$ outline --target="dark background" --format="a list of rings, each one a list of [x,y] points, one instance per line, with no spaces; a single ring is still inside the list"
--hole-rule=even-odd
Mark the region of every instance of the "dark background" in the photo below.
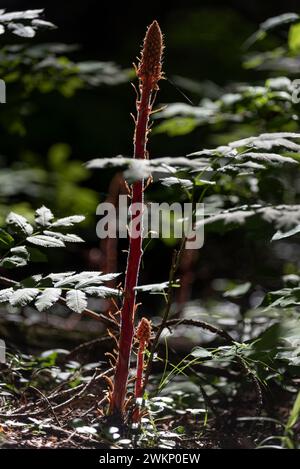
[[[0,7],[9,11],[30,9],[45,8],[44,18],[56,24],[58,29],[51,31],[40,31],[30,43],[52,42],[77,43],[80,49],[70,56],[75,60],[91,60],[112,61],[127,69],[138,56],[147,25],[155,19],[159,20],[166,42],[164,68],[167,79],[162,82],[157,104],[187,100],[172,83],[174,76],[178,75],[198,81],[211,81],[221,87],[231,82],[261,82],[268,74],[242,69],[243,42],[258,28],[259,23],[272,16],[298,10],[299,2],[295,0],[282,2],[266,1],[191,1],[103,2],[94,0],[52,1],[0,0]],[[95,157],[112,157],[118,154],[131,155],[133,124],[129,114],[135,110],[135,96],[129,82],[116,86],[104,86],[94,89],[82,90],[69,100],[57,94],[35,96],[37,107],[27,120],[27,135],[20,137],[2,136],[1,151],[11,163],[18,159],[22,151],[29,148],[43,159],[50,146],[57,142],[65,142],[71,146],[73,159],[85,161]],[[247,239],[236,249],[237,241],[241,239],[239,232],[222,237],[211,238],[200,257],[198,277],[202,288],[210,284],[211,279],[218,277],[232,277],[246,280],[259,275],[272,278],[274,265],[269,266],[265,248],[260,242]],[[186,136],[171,138],[165,135],[152,135],[149,144],[151,156],[182,155],[202,148],[209,144],[210,126],[203,126]],[[167,279],[172,249],[163,246],[154,257],[151,250],[144,256],[148,271],[143,271],[142,283],[160,282]],[[85,253],[70,257],[57,255],[53,257],[56,270],[74,268],[85,268]],[[108,177],[96,173],[85,183],[99,193],[99,200],[103,199],[108,183]],[[89,247],[98,246],[100,242],[95,238],[95,219],[86,235]],[[273,46],[282,44],[282,32],[276,30],[267,41]],[[196,105],[202,96],[184,91]],[[120,257],[120,270],[124,271],[126,256],[124,252]],[[258,273],[257,262],[262,266]],[[9,42],[19,42],[15,37]]]
[[[284,2],[260,1],[243,2],[239,1],[193,1],[107,2],[92,0],[78,1],[34,1],[10,0],[0,2],[0,7],[9,10],[45,8],[45,18],[58,26],[58,30],[40,33],[34,41],[41,42],[62,42],[80,44],[80,50],[73,56],[75,59],[104,60],[114,61],[124,67],[130,67],[138,54],[146,26],[155,19],[159,21],[165,36],[166,48],[164,69],[167,77],[179,75],[197,80],[210,80],[220,85],[230,82],[252,78],[252,74],[243,70],[241,66],[241,47],[246,38],[257,29],[258,24],[267,18],[284,12],[297,10],[298,2],[294,0]],[[105,87],[90,93],[84,93],[67,103],[57,112],[60,107],[59,98],[55,101],[46,99],[43,108],[43,113],[32,117],[31,145],[41,151],[55,140],[71,142],[74,154],[84,160],[93,156],[122,154],[131,152],[132,147],[128,132],[132,123],[127,114],[134,109],[131,87],[127,84],[112,90]],[[166,153],[178,154],[199,148],[201,131],[187,142],[178,138],[173,141],[157,135],[151,142],[151,150],[153,154]],[[170,82],[162,82],[159,100],[163,102],[186,101]],[[194,101],[198,97],[188,96]],[[37,131],[40,125],[42,132]],[[47,124],[51,121],[51,127]]]

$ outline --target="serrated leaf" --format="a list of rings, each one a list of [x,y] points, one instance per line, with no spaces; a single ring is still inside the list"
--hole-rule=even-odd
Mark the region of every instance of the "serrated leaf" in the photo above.
[[[196,228],[203,225],[219,222],[223,222],[226,224],[244,224],[249,217],[259,216],[268,223],[272,223],[279,229],[284,229],[286,230],[291,229],[300,224],[300,205],[288,205],[268,206],[264,206],[257,204],[245,205],[226,210],[222,210],[211,213],[205,213],[205,219],[199,219],[196,223]]]
[[[98,285],[103,283],[104,282],[113,280],[122,274],[118,273],[113,273],[105,274],[101,275],[100,271],[97,275],[88,276],[84,276],[84,278],[81,278],[76,285],[78,289],[79,288],[87,286]]]
[[[11,287],[9,288],[8,288],[0,290],[0,303],[8,302],[10,299],[14,291],[15,290]]]
[[[49,236],[53,236],[65,242],[76,243],[80,242],[84,242],[84,240],[78,236],[74,234],[65,234],[57,232],[52,231],[44,230],[44,234]]]
[[[33,228],[29,223],[26,218],[20,215],[13,212],[10,212],[6,218],[6,222],[12,229],[18,233],[21,233],[26,235],[29,236],[33,233]]]
[[[91,278],[98,277],[101,273],[102,272],[90,271],[85,271],[80,273],[76,273],[73,275],[67,276],[58,281],[55,286],[58,287],[67,285],[71,285],[81,281],[86,281],[88,282]]]
[[[253,161],[256,161],[260,163],[265,163],[270,165],[287,164],[285,163],[293,164],[297,164],[299,163],[295,160],[289,157],[282,156],[274,153],[262,153],[249,152],[238,155],[235,160],[245,160],[249,159]]]
[[[74,290],[69,290],[66,295],[66,303],[69,308],[73,311],[80,314],[81,313],[85,310],[87,306],[87,302],[86,293],[80,290]]]
[[[94,285],[99,285],[103,283],[103,282],[102,278],[98,275],[99,276],[89,277],[85,278],[77,282],[73,280],[71,283],[76,283],[76,287],[79,288],[81,288]]]
[[[290,230],[286,232],[282,232],[281,230],[278,230],[273,236],[271,240],[272,241],[280,240],[286,238],[290,237],[296,234],[300,233],[300,225],[297,225],[297,226]]]
[[[58,301],[61,295],[61,289],[57,288],[47,288],[40,294],[35,302],[35,305],[37,309],[41,312],[49,308]]]
[[[75,274],[75,271],[70,271],[68,272],[56,273],[52,273],[48,274],[45,278],[50,278],[53,282],[57,282],[62,280],[66,278],[66,277],[70,277],[70,276]]]
[[[163,291],[168,288],[169,284],[169,282],[167,281],[165,282],[154,284],[143,285],[135,287],[136,292],[137,291],[148,292],[159,292]]]
[[[163,186],[170,187],[174,185],[179,185],[183,187],[183,188],[190,189],[193,187],[193,183],[189,179],[185,179],[174,177],[169,177],[165,178],[161,178],[160,180]]]
[[[32,302],[34,299],[39,293],[39,289],[35,288],[24,288],[14,291],[13,293],[10,297],[9,301],[12,306],[24,306]]]
[[[91,296],[95,296],[104,298],[109,297],[116,296],[120,296],[121,292],[119,290],[103,286],[95,287],[96,286],[88,287],[84,288],[84,292]]]
[[[69,227],[81,222],[84,220],[85,220],[85,216],[81,215],[73,215],[73,216],[61,218],[52,223],[51,227]]]
[[[121,273],[113,273],[101,274],[101,272],[99,272],[100,278],[103,282],[109,281],[113,280],[121,275]]]
[[[117,170],[125,170],[124,176],[130,180],[137,180],[145,178],[152,174],[174,174],[180,168],[185,168],[199,171],[209,170],[210,166],[209,162],[205,158],[197,159],[192,159],[184,157],[168,157],[156,158],[152,160],[137,160],[133,158],[127,158],[120,156],[113,158],[94,159],[88,162],[87,167],[92,169],[113,168]]]
[[[292,13],[284,13],[275,17],[271,17],[266,20],[259,25],[259,29],[254,33],[245,41],[244,46],[248,48],[256,42],[264,38],[267,32],[283,24],[293,23],[299,19],[299,15],[295,13],[291,12]]]
[[[8,23],[7,28],[12,31],[12,33],[16,35],[21,37],[30,38],[34,37],[36,33],[34,29],[30,26],[26,26],[21,23],[17,23],[11,22],[12,23]]]
[[[17,246],[12,248],[11,248],[10,252],[17,255],[21,256],[25,258],[28,258],[28,253],[29,255],[27,248],[24,246]]]
[[[59,247],[65,247],[65,245],[63,241],[55,237],[52,237],[44,235],[35,235],[37,236],[33,236],[27,237],[27,241],[33,244],[40,246],[49,248],[54,247],[58,248]]]
[[[35,220],[38,225],[43,226],[48,226],[53,218],[54,218],[54,216],[50,209],[44,206],[43,206],[36,210],[36,215]]]
[[[290,142],[288,139],[300,139],[300,133],[288,132],[274,132],[272,133],[264,133],[257,136],[248,137],[246,138],[231,142],[229,145],[230,148],[235,149],[243,147],[250,147],[260,149],[270,150],[274,147],[284,147],[289,149]]]
[[[46,21],[38,19],[33,19],[31,23],[33,27],[38,27],[50,29],[56,29],[56,27],[53,23]]]
[[[14,12],[4,13],[0,15],[0,21],[3,22],[9,22],[13,20],[21,20],[34,19],[39,17],[41,13],[43,13],[44,9],[35,9],[33,10],[16,11]]]
[[[11,248],[10,252],[10,256],[4,258],[1,262],[1,266],[5,267],[6,268],[21,267],[27,265],[29,258],[29,253],[25,246],[21,246],[19,247]]]

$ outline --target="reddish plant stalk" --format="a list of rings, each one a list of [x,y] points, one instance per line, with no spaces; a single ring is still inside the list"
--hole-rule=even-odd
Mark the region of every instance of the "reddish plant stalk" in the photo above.
[[[145,318],[142,318],[137,328],[136,337],[139,343],[137,358],[137,367],[135,389],[135,399],[143,398],[143,382],[144,360],[144,356],[147,346],[150,341],[151,333],[151,325],[150,321]],[[139,422],[141,415],[140,409],[136,408],[134,411],[132,416],[133,422]]]
[[[142,340],[139,345],[137,359],[137,370],[135,388],[135,398],[137,399],[142,397],[143,393],[143,380],[144,360],[144,354],[146,347],[146,343]]]
[[[135,222],[138,236],[133,236],[129,232],[129,247],[124,292],[124,298],[121,313],[121,323],[118,358],[116,365],[114,384],[114,388],[110,404],[110,412],[123,416],[124,411],[131,352],[134,333],[134,318],[136,306],[135,303],[136,298],[135,287],[137,286],[140,266],[142,255],[142,245],[143,215],[141,211],[132,215],[131,222]],[[134,143],[134,158],[139,159],[145,159],[147,154],[146,147],[147,140],[149,119],[152,109],[153,104],[152,99],[153,92],[158,89],[157,83],[162,77],[162,59],[163,43],[161,31],[158,24],[155,20],[148,28],[144,41],[140,62],[136,72],[139,79],[139,83],[140,99],[137,99],[137,116],[135,124]],[[132,186],[132,205],[138,204],[142,207],[143,200],[144,184],[144,180],[138,180]]]

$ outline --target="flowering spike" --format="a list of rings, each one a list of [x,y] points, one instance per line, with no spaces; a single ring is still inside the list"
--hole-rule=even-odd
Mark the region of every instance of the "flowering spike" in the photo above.
[[[116,364],[113,393],[110,402],[110,413],[120,417],[124,422],[124,417],[128,378],[134,333],[134,320],[137,307],[136,300],[136,292],[135,288],[138,284],[139,271],[142,257],[143,229],[143,212],[131,217],[139,227],[139,235],[134,237],[129,229],[129,247],[124,289],[124,298],[120,313],[121,321],[117,363]],[[148,28],[145,37],[139,65],[136,71],[139,81],[139,91],[136,101],[137,116],[135,120],[134,143],[134,159],[145,159],[149,156],[146,146],[149,129],[149,121],[158,87],[157,83],[162,77],[162,63],[163,41],[162,34],[158,24],[155,20]],[[140,341],[138,373],[136,389],[136,396],[142,393],[143,354],[146,346],[150,339],[151,327],[145,326],[145,319],[142,324],[145,329],[144,341]],[[143,179],[133,183],[131,191],[131,204],[142,204],[145,186]]]
[[[147,345],[150,341],[151,333],[151,322],[147,319],[144,316],[139,323],[136,332],[136,338],[140,341],[138,342],[142,342]]]
[[[136,337],[139,342],[139,345],[137,357],[137,369],[136,373],[135,394],[136,399],[143,397],[143,381],[144,359],[144,354],[147,346],[150,341],[151,335],[151,322],[147,319],[143,317],[139,323],[136,330]],[[141,413],[139,408],[135,408],[132,416],[133,422],[139,422],[141,417]]]
[[[144,82],[148,79],[150,80],[152,85],[153,89],[157,87],[157,83],[162,77],[162,58],[164,46],[162,33],[159,25],[157,21],[153,21],[153,22],[148,28],[145,36],[138,69],[137,70],[137,75],[142,82]]]

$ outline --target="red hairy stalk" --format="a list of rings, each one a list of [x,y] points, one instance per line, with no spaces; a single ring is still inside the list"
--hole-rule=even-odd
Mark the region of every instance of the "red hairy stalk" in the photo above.
[[[136,337],[139,343],[137,358],[137,367],[135,389],[135,398],[137,399],[143,397],[143,382],[144,360],[144,354],[148,344],[149,344],[151,336],[151,322],[145,318],[142,318],[137,328],[136,333]],[[138,408],[133,411],[133,421],[137,423],[140,419],[141,414]]]
[[[142,212],[131,214],[131,222],[135,224],[138,235],[134,237],[129,232],[129,247],[124,292],[124,298],[121,313],[121,326],[119,344],[119,352],[116,367],[113,392],[110,404],[110,412],[123,416],[126,393],[130,360],[134,331],[135,302],[136,298],[135,289],[137,285],[142,254]],[[134,159],[144,159],[148,156],[146,148],[149,120],[153,103],[153,95],[158,89],[158,82],[162,77],[162,63],[163,41],[162,34],[158,24],[156,20],[148,27],[144,42],[140,60],[136,72],[139,82],[139,97],[136,102],[137,116],[135,123],[134,142]],[[131,204],[143,204],[144,180],[134,182],[132,186],[132,193]]]
[[[151,325],[150,321],[145,318],[142,318],[137,328],[136,335],[137,339],[139,342],[138,356],[137,365],[137,371],[135,389],[135,398],[140,398],[143,394],[143,380],[144,358],[144,353],[146,348],[150,341],[151,333]]]

